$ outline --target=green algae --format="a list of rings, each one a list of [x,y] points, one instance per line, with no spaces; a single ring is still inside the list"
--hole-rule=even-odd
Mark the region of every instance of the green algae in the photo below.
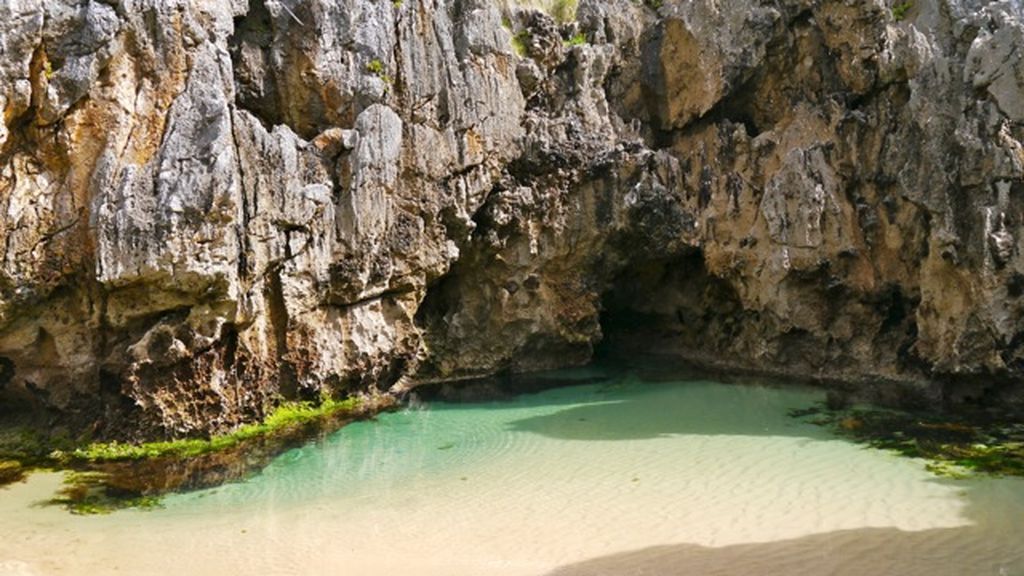
[[[316,435],[333,431],[354,419],[368,417],[391,406],[391,399],[378,398],[367,401],[357,398],[342,400],[327,399],[318,404],[295,402],[281,404],[260,423],[245,425],[230,433],[203,439],[185,439],[137,444],[114,442],[94,443],[74,450],[60,458],[76,471],[68,474],[64,489],[47,504],[62,506],[74,514],[104,514],[127,508],[147,510],[160,507],[162,499],[167,494],[210,487],[245,479],[263,468],[279,454],[305,442]]]
[[[163,496],[171,493],[211,487],[244,479],[259,471],[282,452],[337,429],[354,420],[367,418],[392,407],[395,402],[389,396],[364,398],[326,399],[316,404],[308,402],[289,402],[279,405],[262,422],[244,425],[229,433],[205,438],[191,438],[134,444],[121,442],[74,443],[62,438],[45,436],[25,428],[9,428],[0,434],[0,485],[20,480],[33,468],[49,468],[66,471],[65,485],[58,495],[45,504],[60,506],[75,514],[105,514],[126,508],[149,509],[159,507]]]
[[[96,443],[74,450],[71,458],[92,462],[99,462],[148,459],[167,457],[189,458],[233,448],[248,440],[281,432],[286,429],[304,426],[332,417],[353,412],[359,408],[361,402],[357,397],[344,400],[327,400],[317,405],[306,402],[294,402],[281,404],[260,423],[244,425],[232,432],[204,439],[184,439],[133,444],[116,442]]]
[[[72,442],[62,435],[45,435],[34,429],[29,422],[24,421],[7,422],[0,429],[0,487],[23,480],[26,475],[34,470],[60,467],[52,455],[55,450],[72,446]]]
[[[127,494],[119,495],[108,490],[106,485],[107,475],[101,472],[89,471],[73,471],[67,473],[64,480],[64,487],[59,491],[57,496],[49,500],[44,504],[60,506],[77,515],[98,515],[109,514],[118,510],[131,508],[145,510],[162,508],[162,497],[154,495],[135,495]]]
[[[963,478],[975,475],[1004,476],[1024,476],[1024,424],[1011,415],[979,411],[969,411],[963,414],[938,414],[892,410],[856,408],[844,409],[829,409],[823,405],[791,411],[790,416],[796,418],[811,418],[808,422],[831,429],[837,434],[875,449],[886,450],[903,456],[927,460],[926,468],[937,476]]]
[[[19,481],[24,477],[25,471],[20,462],[12,460],[0,460],[0,486]]]

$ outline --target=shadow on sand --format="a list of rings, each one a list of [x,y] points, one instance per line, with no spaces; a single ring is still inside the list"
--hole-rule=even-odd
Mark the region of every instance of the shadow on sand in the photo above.
[[[1024,573],[1024,554],[1019,543],[1016,550],[1007,545],[1007,535],[993,535],[1003,543],[989,542],[979,528],[968,527],[907,532],[891,528],[870,528],[840,531],[778,542],[746,544],[714,548],[686,544],[654,547],[589,560],[556,569],[547,576],[747,576],[751,575],[768,576],[826,575],[832,576],[1019,576]]]
[[[689,544],[658,546],[600,557],[560,567],[545,576],[801,576],[1024,576],[1024,480],[1018,478],[989,479],[966,482],[939,478],[931,481],[963,487],[965,526],[906,532],[895,528],[867,528],[843,530],[780,541],[711,547]]]

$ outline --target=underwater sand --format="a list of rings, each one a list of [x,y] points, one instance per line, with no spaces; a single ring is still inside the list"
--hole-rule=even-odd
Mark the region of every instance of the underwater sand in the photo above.
[[[0,489],[0,575],[133,575],[324,574],[409,576],[510,575],[710,575],[1024,575],[1024,479],[944,479],[925,472],[924,462],[858,446],[786,414],[823,398],[821,391],[699,381],[645,382],[634,376],[621,376],[599,384],[578,385],[493,403],[422,405],[349,426],[319,442],[285,453],[263,472],[244,482],[166,498],[162,510],[125,510],[104,516],[75,516],[59,507],[42,505],[61,487],[60,474],[36,474],[24,483]]]

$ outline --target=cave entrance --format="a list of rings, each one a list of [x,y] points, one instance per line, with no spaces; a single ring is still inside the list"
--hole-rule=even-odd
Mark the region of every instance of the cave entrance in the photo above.
[[[708,272],[702,249],[693,249],[670,257],[644,259],[633,262],[619,273],[602,299],[601,323],[603,338],[595,349],[595,360],[618,361],[653,355],[675,358],[703,365],[721,365],[722,355],[734,351],[737,337],[744,326],[745,314],[738,296],[730,284]]]

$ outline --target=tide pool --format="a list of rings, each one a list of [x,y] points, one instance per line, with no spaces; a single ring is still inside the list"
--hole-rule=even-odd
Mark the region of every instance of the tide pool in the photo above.
[[[0,575],[213,574],[492,575],[677,574],[1024,575],[1024,480],[984,478],[952,480],[927,473],[924,462],[857,445],[787,414],[823,399],[823,392],[807,388],[663,378],[654,381],[623,371],[604,375],[601,381],[479,404],[419,403],[371,421],[352,424],[319,441],[285,453],[252,479],[212,489],[166,497],[160,510],[123,510],[106,516],[77,516],[45,503],[61,486],[61,474],[35,474],[26,482],[0,489]],[[603,376],[591,369],[578,377]]]

